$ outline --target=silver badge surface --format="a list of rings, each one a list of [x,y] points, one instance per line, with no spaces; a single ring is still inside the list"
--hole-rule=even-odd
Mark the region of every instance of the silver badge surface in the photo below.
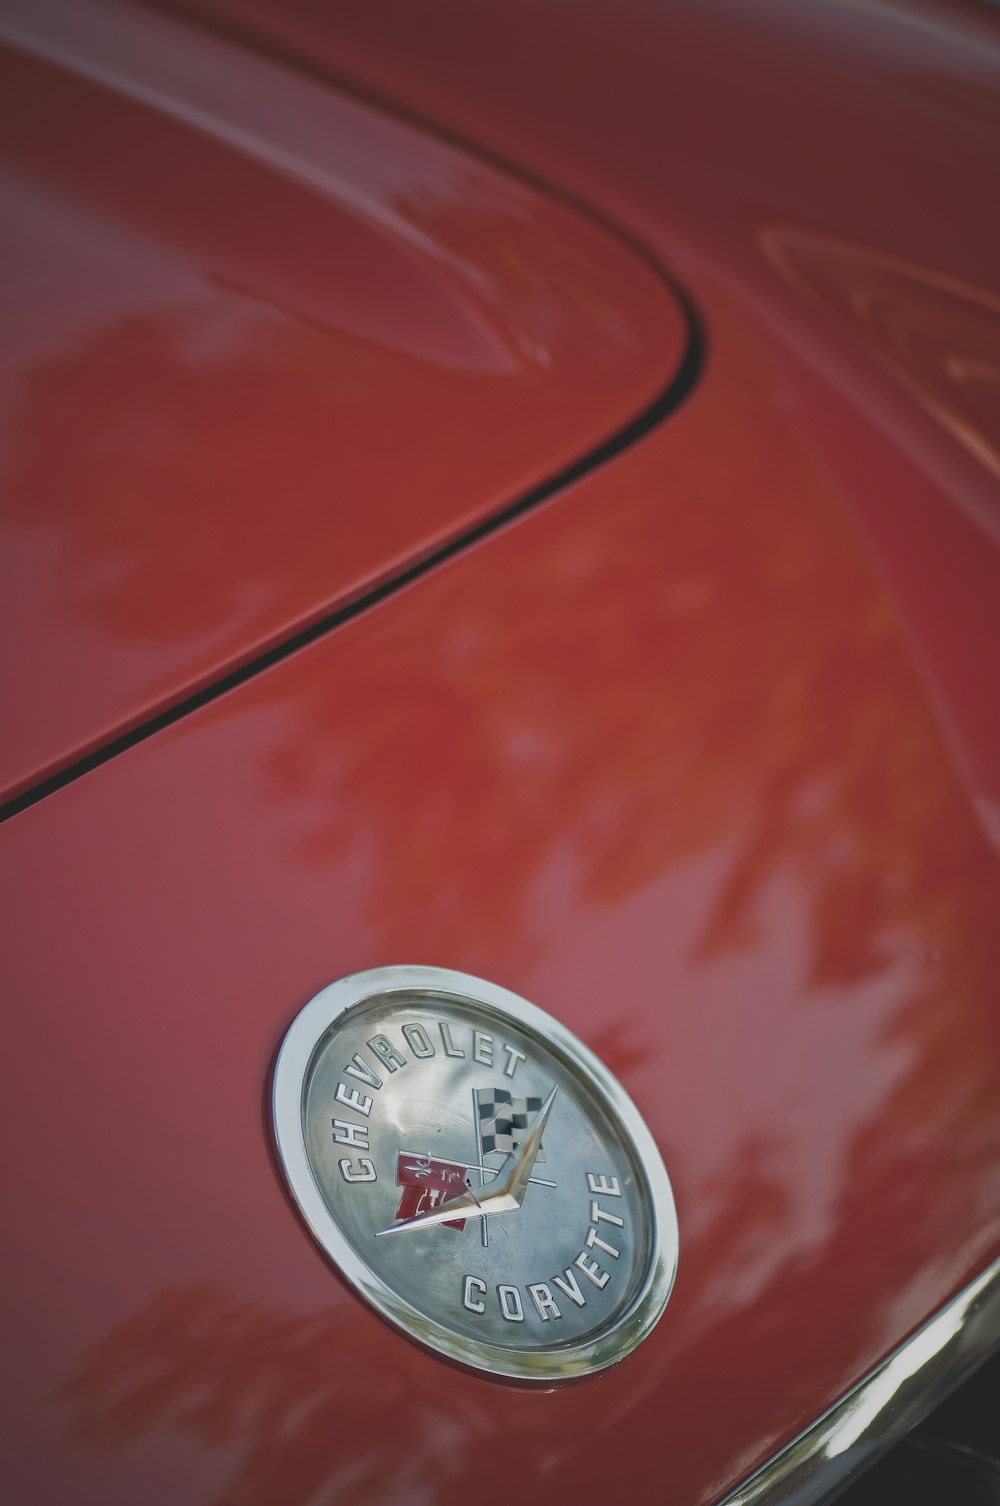
[[[292,1023],[277,1057],[273,1088],[274,1125],[279,1155],[294,1197],[313,1234],[348,1280],[379,1312],[419,1342],[453,1360],[496,1376],[552,1382],[596,1372],[622,1359],[649,1333],[667,1304],[677,1264],[678,1231],[670,1183],[656,1144],[633,1103],[599,1060],[557,1020],[503,988],[464,974],[428,966],[379,968],[339,980],[314,997]]]

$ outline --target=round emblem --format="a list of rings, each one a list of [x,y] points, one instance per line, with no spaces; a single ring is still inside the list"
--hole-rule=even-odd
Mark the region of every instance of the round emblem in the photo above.
[[[557,1020],[503,988],[464,974],[428,967],[400,966],[356,974],[325,987],[296,1017],[281,1046],[274,1075],[273,1112],[278,1151],[293,1194],[315,1237],[350,1282],[377,1310],[417,1341],[465,1365],[502,1377],[555,1381],[598,1371],[622,1359],[650,1332],[668,1301],[677,1263],[677,1223],[669,1179],[654,1141],[631,1100],[601,1062]]]

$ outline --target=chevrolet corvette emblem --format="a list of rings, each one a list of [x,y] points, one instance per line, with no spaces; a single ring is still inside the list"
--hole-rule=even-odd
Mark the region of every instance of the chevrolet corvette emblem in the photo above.
[[[495,985],[461,974],[427,967],[391,967],[342,979],[315,997],[292,1023],[278,1056],[273,1095],[275,1133],[282,1165],[306,1222],[336,1265],[383,1316],[429,1348],[491,1375],[553,1381],[598,1371],[622,1358],[647,1336],[665,1308],[677,1263],[677,1226],[669,1180],[653,1138],[623,1089],[572,1033],[534,1006]]]

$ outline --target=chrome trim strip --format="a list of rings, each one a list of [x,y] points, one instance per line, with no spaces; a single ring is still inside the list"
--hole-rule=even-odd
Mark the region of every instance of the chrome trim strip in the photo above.
[[[968,1376],[1000,1342],[1000,1262],[999,1258],[807,1429],[722,1500],[719,1506],[816,1506],[841,1490],[884,1450],[908,1432]]]

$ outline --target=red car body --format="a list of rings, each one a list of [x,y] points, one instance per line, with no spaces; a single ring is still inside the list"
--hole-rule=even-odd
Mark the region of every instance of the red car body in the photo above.
[[[3,872],[5,1015],[4,1479],[11,1501],[268,1503],[656,1499],[713,1502],[798,1432],[1000,1253],[1000,501],[1000,22],[973,4],[518,3],[337,6],[216,0],[177,9],[47,3],[4,7],[7,239],[3,552],[8,566]],[[600,1377],[546,1393],[474,1378],[408,1344],[343,1285],[291,1211],[273,1160],[266,1109],[272,1055],[297,1008],[331,978],[388,962],[427,962],[495,979],[553,1012],[600,1054],[637,1102],[663,1151],[677,1197],[681,1263],[665,1318],[633,1357]]]

